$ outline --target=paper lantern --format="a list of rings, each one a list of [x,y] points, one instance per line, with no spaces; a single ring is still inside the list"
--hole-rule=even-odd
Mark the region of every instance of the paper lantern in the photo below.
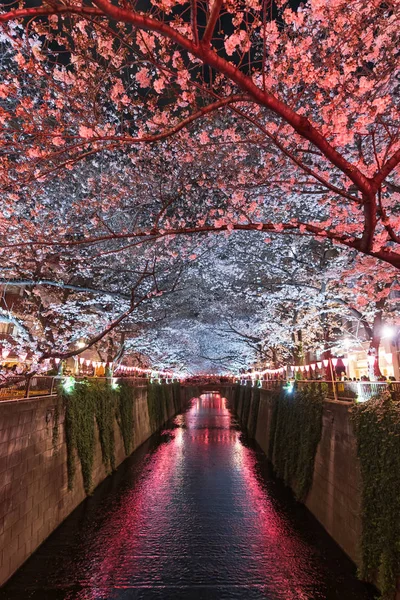
[[[338,360],[337,358],[332,358],[331,360],[334,367],[336,367]]]
[[[320,369],[322,368],[322,362],[317,362],[316,364],[319,370]]]
[[[324,367],[327,367],[329,363],[329,359],[324,359],[323,361]]]
[[[24,354],[24,352],[19,355],[19,358],[21,362],[25,362],[25,361],[27,357],[27,353],[25,352]]]
[[[305,368],[308,373],[310,369],[310,365],[305,365]]]
[[[83,364],[85,360],[85,359],[81,357],[79,358],[79,362],[82,366]]]
[[[60,358],[58,357],[54,359],[55,363],[58,364],[60,363]]]
[[[86,361],[85,361],[87,366],[90,366],[91,364],[91,360],[90,359],[86,359]]]
[[[9,356],[10,352],[10,350],[8,349],[2,349],[2,358],[5,359]]]
[[[346,358],[342,358],[342,361],[345,367],[347,367],[349,362],[350,361]]]

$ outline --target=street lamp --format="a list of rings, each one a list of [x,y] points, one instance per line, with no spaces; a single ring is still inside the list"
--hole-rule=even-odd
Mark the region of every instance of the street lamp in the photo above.
[[[396,329],[393,326],[385,325],[382,329],[381,335],[382,333],[382,338],[386,338],[390,339],[394,337],[396,333]]]

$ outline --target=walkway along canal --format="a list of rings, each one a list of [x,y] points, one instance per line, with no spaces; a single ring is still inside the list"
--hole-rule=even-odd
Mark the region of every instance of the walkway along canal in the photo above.
[[[0,591],[0,600],[95,600],[178,599],[221,600],[227,599],[310,600],[365,600],[373,598],[372,590],[357,580],[354,566],[303,505],[294,501],[288,489],[272,477],[265,456],[258,447],[246,439],[223,397],[218,394],[208,393],[192,400],[187,411],[171,420],[164,429],[146,442],[107,479],[74,511]]]

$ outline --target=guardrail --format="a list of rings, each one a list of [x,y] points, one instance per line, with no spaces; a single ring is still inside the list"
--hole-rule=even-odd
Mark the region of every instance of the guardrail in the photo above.
[[[23,376],[10,378],[0,383],[0,402],[14,400],[22,400],[47,396],[56,395],[58,386],[69,377],[67,376],[47,376],[35,375],[30,377]],[[79,377],[73,377],[77,382],[85,380],[93,381],[116,379],[125,379],[137,384],[144,384],[149,380],[145,377],[118,377],[114,378],[98,377]]]
[[[294,382],[298,388],[309,385],[320,386],[323,384],[328,387],[327,397],[339,401],[355,401],[364,402],[378,395],[384,391],[389,390],[394,398],[400,401],[400,381],[382,381],[336,381],[314,380],[297,380]],[[288,383],[284,380],[260,380],[253,383],[264,390],[278,390]],[[247,386],[253,385],[252,380],[241,380],[239,384]]]

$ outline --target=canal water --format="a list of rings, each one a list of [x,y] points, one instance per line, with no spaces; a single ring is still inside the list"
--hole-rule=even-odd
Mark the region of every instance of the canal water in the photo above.
[[[79,507],[63,523],[0,591],[0,600],[182,600],[266,599],[271,600],[371,600],[373,592],[356,579],[355,568],[305,508],[294,501],[287,489],[272,477],[268,463],[261,451],[247,441],[227,407],[225,399],[216,393],[193,399],[187,412],[176,417],[161,434],[155,436],[140,448]]]

